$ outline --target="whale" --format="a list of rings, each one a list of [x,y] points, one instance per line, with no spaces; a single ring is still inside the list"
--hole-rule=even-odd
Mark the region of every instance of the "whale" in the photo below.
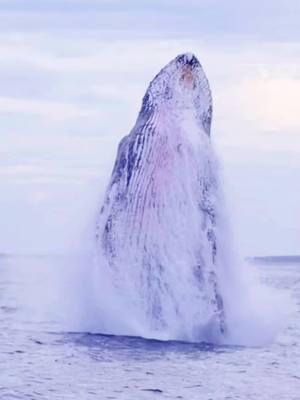
[[[213,106],[210,86],[201,64],[193,53],[183,53],[172,60],[154,77],[145,93],[137,119],[130,133],[120,141],[114,166],[96,221],[96,246],[99,257],[100,278],[109,283],[110,296],[115,296],[124,307],[123,313],[118,308],[111,311],[111,319],[125,318],[135,326],[134,334],[143,335],[139,330],[143,328],[149,336],[195,340],[205,340],[226,334],[226,313],[222,288],[222,278],[225,266],[222,257],[222,196],[217,162],[211,139],[211,127]]]

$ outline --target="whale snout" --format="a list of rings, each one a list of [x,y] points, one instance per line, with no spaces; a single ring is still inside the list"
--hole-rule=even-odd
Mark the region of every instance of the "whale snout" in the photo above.
[[[192,53],[185,53],[183,54],[178,56],[177,59],[177,63],[182,66],[185,66],[193,68],[200,66],[200,64],[196,56]]]
[[[192,56],[189,60],[188,63],[188,65],[193,66],[197,65],[198,67],[199,63],[199,62],[197,58],[193,55]]]
[[[168,109],[168,119],[172,115],[180,115],[188,109],[193,111],[196,117],[198,123],[209,136],[212,110],[212,102],[209,84],[201,64],[196,56],[192,53],[182,53],[175,58],[164,67],[155,77],[151,82],[147,91],[143,99],[142,107],[140,115],[145,119],[150,117],[156,112],[162,109]]]
[[[197,67],[201,66],[198,60],[193,53],[186,53],[179,56],[178,55],[177,62],[177,66],[179,67],[180,75],[179,79],[180,85],[187,89],[195,89],[196,87],[196,78],[197,74],[196,71],[196,67]]]

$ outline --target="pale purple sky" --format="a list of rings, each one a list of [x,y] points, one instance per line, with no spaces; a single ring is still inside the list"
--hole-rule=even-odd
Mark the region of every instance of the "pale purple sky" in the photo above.
[[[213,140],[222,162],[225,190],[237,243],[243,255],[272,254],[300,254],[300,50],[299,1],[263,0],[250,2],[213,0],[197,1],[142,1],[52,0],[0,0],[0,107],[1,129],[0,162],[0,252],[31,253],[62,252],[92,216],[101,192],[110,174],[118,142],[131,128],[135,121],[142,97],[149,82],[161,67],[180,52],[191,51],[197,55],[204,67],[212,88],[214,101]]]

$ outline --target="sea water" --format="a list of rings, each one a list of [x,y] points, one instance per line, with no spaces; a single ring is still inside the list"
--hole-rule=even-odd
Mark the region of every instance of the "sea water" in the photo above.
[[[104,335],[86,332],[80,328],[78,308],[81,302],[88,301],[84,289],[85,283],[83,279],[75,284],[74,280],[67,283],[63,277],[66,261],[63,257],[15,256],[11,255],[0,257],[0,399],[50,399],[75,399],[79,400],[100,399],[159,399],[216,400],[220,399],[300,400],[300,263],[271,263],[252,265],[258,271],[259,279],[270,288],[289,294],[297,308],[283,322],[282,328],[270,343],[259,346],[214,345],[203,343],[190,343],[171,341],[161,341],[131,337]],[[76,329],[67,330],[68,322],[78,318]],[[64,281],[63,298],[61,294],[61,281]],[[97,318],[92,313],[88,318]]]

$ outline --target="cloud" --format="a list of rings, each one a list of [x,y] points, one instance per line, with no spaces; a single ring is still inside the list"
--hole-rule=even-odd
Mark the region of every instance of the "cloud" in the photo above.
[[[1,132],[0,163],[0,220],[12,223],[11,229],[3,235],[0,231],[0,253],[7,247],[14,248],[15,231],[19,232],[18,245],[26,249],[26,244],[34,251],[34,236],[26,238],[25,230],[19,230],[19,224],[38,226],[44,208],[50,204],[48,223],[36,232],[45,232],[50,218],[53,231],[62,217],[67,225],[74,217],[67,204],[76,205],[80,198],[88,195],[84,188],[91,183],[96,188],[108,179],[113,164],[118,142],[133,126],[147,85],[164,64],[183,51],[193,51],[198,55],[211,83],[214,103],[213,139],[223,162],[227,195],[238,218],[236,223],[238,234],[247,254],[262,253],[297,251],[297,235],[293,217],[299,212],[294,178],[300,167],[300,118],[297,112],[300,98],[298,1],[260,1],[248,2],[207,0],[182,2],[178,0],[155,1],[146,3],[138,1],[52,0],[35,1],[31,0],[0,1],[0,84],[2,89],[0,98]],[[36,248],[48,248],[39,236]],[[262,233],[259,243],[253,240],[258,231]],[[285,232],[286,238],[281,240],[280,232]],[[270,195],[273,202],[269,207]]]
[[[6,97],[0,97],[0,113],[19,113],[40,114],[48,117],[54,119],[63,119],[72,117],[85,116],[89,115],[89,110],[85,110],[80,107],[73,104],[62,103],[56,102],[49,102],[36,100],[24,99],[19,99]]]
[[[157,0],[147,3],[134,0],[124,2],[120,1],[68,0],[45,0],[38,2],[31,0],[15,0],[14,2],[1,0],[0,26],[3,31],[31,32],[36,31],[90,32],[94,31],[110,37],[114,35],[133,38],[144,37],[151,38],[155,37],[176,38],[200,36],[209,39],[215,38],[220,41],[233,40],[258,39],[271,41],[288,40],[297,42],[299,38],[298,19],[300,8],[298,0],[283,1],[279,0],[257,0],[250,2],[242,2],[235,0],[222,1],[218,0],[185,1]]]
[[[251,124],[253,128],[258,125],[262,131],[278,131],[284,133],[286,131],[294,131],[300,133],[300,120],[299,115],[300,93],[300,79],[293,79],[289,77],[283,77],[275,79],[270,78],[252,79],[245,79],[233,88],[226,96],[232,99],[230,106],[238,110],[240,119],[247,124]],[[224,102],[224,111],[226,111],[225,100]]]

